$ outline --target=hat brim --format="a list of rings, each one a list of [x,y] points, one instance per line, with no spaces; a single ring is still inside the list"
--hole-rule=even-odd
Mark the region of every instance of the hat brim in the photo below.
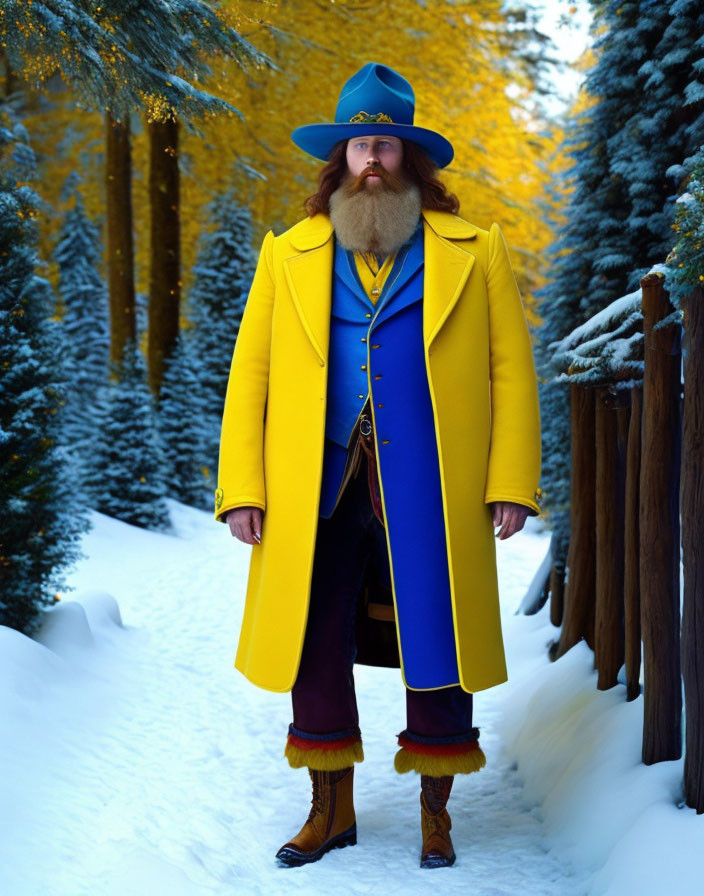
[[[291,139],[303,151],[323,161],[327,161],[334,146],[338,141],[362,135],[378,134],[386,134],[409,140],[418,144],[440,168],[446,167],[454,158],[454,150],[451,143],[440,134],[432,130],[416,126],[383,122],[360,122],[358,123],[325,123],[305,125],[297,128],[291,133]]]

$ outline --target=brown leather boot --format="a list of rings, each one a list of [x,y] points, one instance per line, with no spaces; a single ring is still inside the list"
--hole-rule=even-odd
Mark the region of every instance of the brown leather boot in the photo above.
[[[319,860],[328,850],[356,844],[357,840],[355,814],[353,804],[353,782],[354,766],[332,772],[309,769],[313,789],[312,806],[308,817],[299,833],[280,848],[276,855],[280,863],[289,866],[298,866]]]
[[[421,774],[421,824],[423,840],[420,864],[420,868],[434,868],[451,866],[455,861],[456,857],[450,836],[451,820],[446,808],[453,782],[454,776],[433,777]]]

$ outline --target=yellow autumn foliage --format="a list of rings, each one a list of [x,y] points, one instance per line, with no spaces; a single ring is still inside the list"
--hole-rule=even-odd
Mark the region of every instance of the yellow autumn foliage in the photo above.
[[[543,251],[552,238],[546,218],[555,211],[548,189],[564,160],[555,153],[561,134],[537,117],[530,101],[532,82],[512,53],[500,0],[245,0],[221,0],[220,14],[275,61],[279,71],[261,70],[244,73],[232,59],[212,58],[212,75],[196,84],[231,103],[246,116],[243,122],[235,115],[199,122],[200,136],[182,130],[180,143],[183,282],[186,296],[200,235],[209,225],[205,206],[215,193],[235,187],[241,202],[251,206],[255,225],[255,249],[268,228],[279,232],[304,217],[303,200],[314,191],[321,162],[303,153],[289,140],[292,129],[305,123],[332,121],[341,86],[364,62],[375,61],[389,65],[411,80],[416,96],[415,124],[441,131],[455,146],[455,158],[441,176],[460,198],[462,215],[485,229],[498,220],[508,241],[519,283],[530,310],[532,292],[542,283]],[[89,214],[104,215],[104,124],[102,116],[76,107],[70,92],[56,84],[52,111],[38,109],[25,120],[43,167],[40,191],[51,207],[61,211],[60,189],[67,174],[75,168],[84,175],[83,191]],[[133,117],[133,193],[138,291],[147,292],[149,271],[148,141],[138,112]],[[58,230],[58,217],[42,220],[42,250],[47,258]]]

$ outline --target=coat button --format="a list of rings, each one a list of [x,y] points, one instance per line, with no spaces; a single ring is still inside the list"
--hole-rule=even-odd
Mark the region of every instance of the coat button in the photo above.
[[[363,394],[359,394],[358,397],[359,398],[361,399],[365,397],[364,396]]]
[[[385,445],[390,443],[390,440],[383,440],[382,443],[383,444]]]
[[[373,287],[371,290],[371,294],[376,296],[379,295],[380,291],[379,287]]]
[[[370,347],[375,348],[381,347],[381,344],[374,344]]]
[[[366,313],[365,316],[367,318],[371,318],[371,313]]]
[[[366,337],[361,337],[361,341],[364,342],[366,342]]]
[[[361,370],[366,370],[367,368],[367,366],[365,365],[361,365]]]
[[[378,379],[382,378],[383,375],[379,374],[378,374],[374,376],[374,379]]]
[[[377,403],[379,404],[376,406],[381,407],[385,406],[383,404],[383,403]]]

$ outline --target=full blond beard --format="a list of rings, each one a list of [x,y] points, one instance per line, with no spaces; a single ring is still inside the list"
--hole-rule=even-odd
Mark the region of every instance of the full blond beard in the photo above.
[[[372,190],[366,187],[353,195],[347,195],[346,187],[351,178],[348,174],[338,188],[331,194],[329,202],[331,222],[338,240],[345,249],[363,252],[371,252],[384,257],[390,254],[410,239],[418,222],[421,212],[421,191],[416,184],[409,182],[400,193],[384,188],[382,183]]]

